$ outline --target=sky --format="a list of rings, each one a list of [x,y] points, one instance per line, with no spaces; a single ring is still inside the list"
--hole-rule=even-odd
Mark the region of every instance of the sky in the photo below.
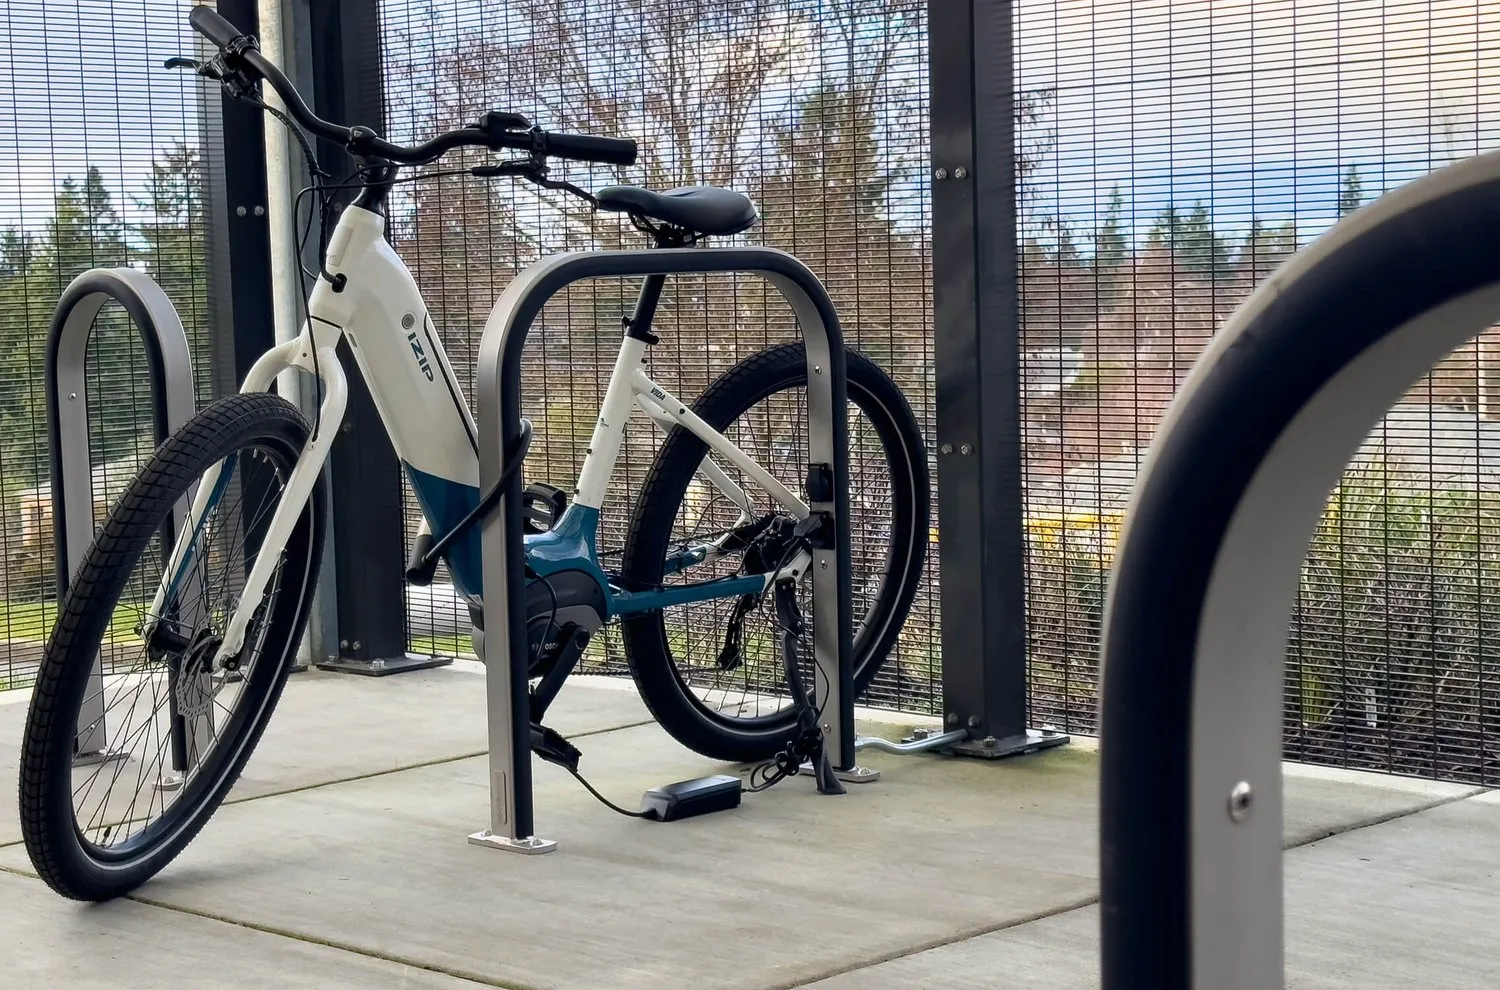
[[[1361,169],[1367,195],[1394,187],[1446,162],[1495,146],[1500,135],[1500,2],[1488,0],[1017,0],[1016,67],[1020,87],[1056,91],[1047,125],[1057,139],[1039,177],[1043,198],[1065,215],[1085,216],[1102,207],[1118,183],[1139,225],[1149,223],[1165,204],[1207,200],[1220,223],[1244,224],[1253,216],[1298,219],[1305,230],[1326,225],[1334,216],[1339,177],[1350,164]]]
[[[1051,135],[1050,148],[1035,179],[1033,209],[1061,215],[1078,229],[1091,229],[1115,185],[1123,189],[1130,225],[1142,233],[1166,205],[1205,201],[1223,227],[1295,217],[1305,237],[1332,221],[1340,176],[1352,164],[1360,169],[1368,195],[1393,187],[1449,160],[1494,146],[1500,135],[1500,0],[1016,0],[1016,68],[1020,88],[1053,90],[1051,105],[1034,138]],[[93,162],[105,172],[122,210],[129,212],[127,192],[140,192],[154,150],[180,138],[198,141],[194,77],[160,68],[162,58],[195,49],[186,21],[189,0],[7,0],[0,13],[0,153],[0,226],[36,226],[47,217],[56,183]],[[501,30],[511,23],[502,0],[386,0],[388,14],[407,8],[435,13],[406,21],[439,50],[443,34],[459,30]],[[922,93],[892,106],[886,133],[894,165],[922,166]],[[820,63],[800,56],[770,85],[763,113],[776,113],[790,93],[809,84]],[[768,25],[762,44],[806,46],[810,32],[795,21]],[[917,49],[909,45],[892,82],[919,82],[924,69]],[[697,53],[699,77],[706,77],[729,53],[706,49]],[[907,199],[921,201],[921,187],[907,186]]]
[[[141,195],[155,150],[178,140],[200,143],[194,98],[199,84],[191,73],[166,70],[161,63],[170,56],[195,53],[194,37],[185,20],[192,5],[183,0],[5,0],[0,5],[0,226],[37,227],[51,215],[54,192],[64,178],[82,179],[89,163],[99,166],[122,214],[132,214],[129,194]]]

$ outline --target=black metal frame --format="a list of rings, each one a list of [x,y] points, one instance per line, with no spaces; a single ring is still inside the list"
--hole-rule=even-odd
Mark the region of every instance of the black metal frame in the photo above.
[[[1024,538],[1020,403],[1020,342],[1017,253],[1012,0],[932,0],[929,4],[934,302],[936,338],[940,564],[946,578],[941,585],[943,692],[946,727],[969,731],[969,740],[954,749],[967,755],[1001,757],[1066,743],[1066,734],[1028,732]]]
[[[207,272],[210,285],[209,302],[215,325],[213,395],[235,393],[256,359],[275,344],[270,238],[263,110],[233,99],[206,85],[203,89],[204,141],[208,148],[217,139],[205,171],[205,211],[209,224]],[[217,9],[226,18],[250,34],[259,29],[256,0],[218,0]],[[245,463],[237,482],[245,487],[244,498],[269,497],[276,481],[266,466]],[[248,567],[269,519],[245,534],[246,563]]]
[[[349,397],[344,419],[330,452],[329,470],[337,522],[333,534],[338,656],[315,660],[318,668],[375,676],[450,664],[450,657],[421,657],[407,654],[404,523],[400,464],[365,381],[345,342],[337,349],[348,381]],[[380,126],[384,113],[378,0],[344,0],[340,3],[307,4],[314,111],[325,118]],[[344,149],[319,141],[317,148],[320,167],[338,178],[349,172],[351,160]],[[339,189],[330,195],[336,209],[343,209],[356,191]]]

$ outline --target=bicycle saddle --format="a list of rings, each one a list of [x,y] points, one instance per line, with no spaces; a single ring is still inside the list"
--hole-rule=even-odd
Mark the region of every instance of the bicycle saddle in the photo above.
[[[680,188],[661,193],[635,186],[610,186],[596,192],[596,200],[602,208],[620,212],[634,213],[703,235],[731,235],[748,229],[758,218],[757,209],[749,197],[734,191],[708,186],[696,186]]]

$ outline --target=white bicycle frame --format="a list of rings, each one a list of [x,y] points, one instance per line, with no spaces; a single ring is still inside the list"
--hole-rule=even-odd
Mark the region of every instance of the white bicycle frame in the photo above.
[[[348,387],[335,348],[346,338],[396,453],[410,474],[429,478],[478,499],[479,465],[475,425],[413,276],[384,236],[385,218],[352,203],[343,210],[328,245],[325,267],[328,275],[345,277],[340,287],[326,276],[318,278],[308,301],[309,318],[298,338],[272,348],[253,364],[242,386],[241,393],[269,391],[282,373],[295,368],[312,374],[323,383],[319,425],[293,468],[214,660],[216,670],[242,650],[248,628],[284,546],[315,487],[346,410]],[[766,490],[793,518],[806,518],[809,507],[754,460],[647,376],[641,366],[647,344],[628,336],[623,340],[578,481],[575,504],[601,509],[619,453],[627,421],[637,407],[662,426],[680,425],[698,436],[712,450]],[[189,512],[152,603],[146,635],[162,614],[168,595],[189,559],[223,465],[215,465],[198,484]],[[745,492],[706,454],[697,472],[741,509],[743,522],[753,513]],[[764,579],[767,589],[776,579],[800,577],[812,559],[805,551]],[[423,501],[424,529],[439,528],[432,506]],[[478,588],[459,585],[459,590],[477,604]],[[714,555],[710,544],[694,562]]]

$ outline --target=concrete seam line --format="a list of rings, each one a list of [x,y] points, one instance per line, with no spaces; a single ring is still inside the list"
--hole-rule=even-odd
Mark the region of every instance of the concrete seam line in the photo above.
[[[870,959],[830,969],[815,976],[772,985],[765,990],[794,990],[839,976],[860,971],[908,957],[1091,907],[1100,901],[1096,894],[1054,908],[1039,911],[1003,922],[974,928],[888,952]],[[1464,801],[1496,789],[1477,786],[1468,793],[1435,799],[1419,806],[1375,816],[1332,829],[1318,835],[1284,844],[1284,852],[1300,849],[1331,838],[1416,815],[1447,805]]]
[[[120,899],[169,912],[196,917],[302,943],[315,945],[450,977],[501,990],[538,990],[527,984],[497,980],[461,969],[423,962],[391,954],[382,953],[337,941],[261,924],[236,919],[209,911],[175,905],[136,895],[128,895]],[[40,877],[27,871],[0,865],[0,872],[40,882]]]
[[[1345,825],[1328,828],[1319,834],[1284,845],[1284,851],[1299,849],[1329,839],[1367,828],[1377,826],[1424,813],[1446,805],[1462,802],[1488,792],[1491,788],[1477,787],[1467,793],[1437,798],[1416,806],[1369,817]]]
[[[160,909],[198,917],[308,944],[318,945],[368,958],[376,959],[503,990],[538,990],[528,984],[495,979],[470,971],[381,952],[334,940],[294,931],[237,919],[204,910],[168,904],[136,895],[126,895],[128,900]]]
[[[475,758],[487,754],[489,750],[480,750],[451,756],[434,758],[426,761],[381,770],[377,770],[324,781],[310,783],[246,797],[225,799],[223,806],[236,805],[273,797],[288,795],[335,785],[366,780]],[[587,738],[654,724],[654,719],[580,732],[567,738],[573,739]]]
[[[810,977],[796,978],[791,981],[769,985],[765,990],[794,990],[836,977],[860,971],[951,945],[1077,911],[1097,904],[1100,898],[1097,893],[1047,909],[1037,911],[1001,922],[979,926],[877,955],[867,959],[832,968]]]
[[[446,757],[441,757],[422,762],[301,785],[239,798],[227,798],[220,807],[226,807],[279,796],[284,796],[341,784],[371,779],[460,761],[486,755],[487,749]],[[654,724],[654,720],[646,720],[580,732],[568,737],[574,739],[587,738]],[[0,850],[21,844],[22,838],[0,842]]]

